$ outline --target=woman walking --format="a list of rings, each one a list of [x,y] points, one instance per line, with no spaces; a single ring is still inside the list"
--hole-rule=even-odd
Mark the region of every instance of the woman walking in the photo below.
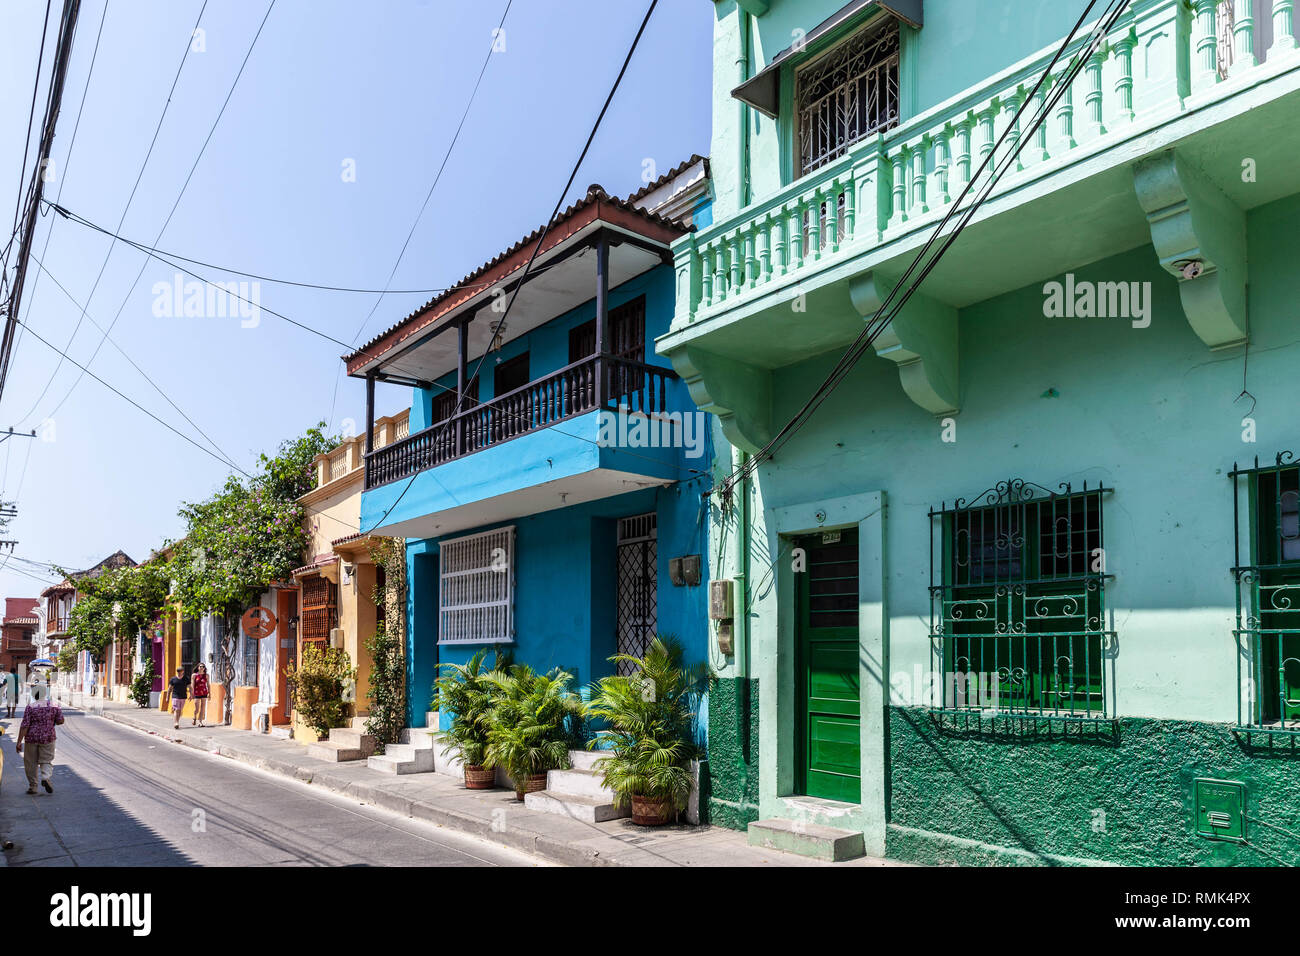
[[[206,705],[209,695],[209,682],[205,664],[199,662],[192,681],[192,696],[194,700],[194,713],[192,725],[204,726],[204,721],[206,717]]]

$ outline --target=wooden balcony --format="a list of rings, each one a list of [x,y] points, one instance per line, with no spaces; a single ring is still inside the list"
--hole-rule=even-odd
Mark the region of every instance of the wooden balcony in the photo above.
[[[374,488],[556,424],[602,407],[614,412],[621,406],[634,413],[655,414],[668,412],[668,382],[678,377],[673,370],[607,355],[594,355],[459,413],[371,453],[366,458],[365,489]]]

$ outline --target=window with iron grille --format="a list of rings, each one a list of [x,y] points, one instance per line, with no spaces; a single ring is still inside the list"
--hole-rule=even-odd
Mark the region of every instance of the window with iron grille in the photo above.
[[[514,525],[476,534],[442,541],[439,546],[440,566],[439,642],[448,644],[498,643],[514,641],[513,603],[514,589]]]
[[[1235,536],[1235,561],[1233,572],[1236,585],[1238,684],[1238,725],[1300,735],[1300,468],[1291,452],[1281,452],[1271,465],[1242,469],[1235,467],[1230,474],[1235,490],[1234,528]]]
[[[1104,594],[1106,579],[1103,544],[1102,499],[1110,490],[1102,487],[1074,492],[1067,483],[1057,493],[1017,478],[1001,483],[977,497],[931,511],[931,641],[943,682],[943,709],[1098,719],[1106,717],[1102,662],[1112,633],[1105,629]]]
[[[795,93],[799,172],[804,175],[844,155],[853,143],[897,125],[900,119],[899,92],[900,37],[898,23],[891,18],[883,25],[866,27],[795,74]]]

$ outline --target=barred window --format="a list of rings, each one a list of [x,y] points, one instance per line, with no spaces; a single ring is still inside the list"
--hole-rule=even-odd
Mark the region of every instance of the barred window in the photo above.
[[[1238,701],[1239,726],[1300,733],[1300,468],[1291,452],[1283,452],[1269,465],[1231,471],[1237,495],[1235,513],[1236,561],[1233,572],[1237,587]]]
[[[1057,493],[1017,478],[1001,483],[977,497],[932,510],[931,628],[933,647],[943,681],[944,709],[1104,719],[1103,657],[1107,647],[1104,610],[1105,569],[1102,516],[1103,487],[1075,492],[1066,484]]]
[[[510,642],[514,640],[513,601],[514,591],[514,525],[459,538],[444,540],[440,544],[439,642],[449,644]]]
[[[897,125],[900,119],[899,94],[900,36],[898,22],[891,18],[882,26],[868,26],[818,59],[798,71],[795,80],[795,96],[800,175],[804,175],[844,155],[853,143]]]

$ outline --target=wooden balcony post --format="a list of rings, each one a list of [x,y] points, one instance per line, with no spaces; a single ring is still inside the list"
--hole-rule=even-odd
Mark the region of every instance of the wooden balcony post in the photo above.
[[[464,453],[465,448],[464,437],[464,420],[461,414],[469,408],[466,398],[467,378],[467,341],[469,318],[458,325],[457,334],[458,363],[457,370],[457,396],[455,430],[455,455],[458,456]]]
[[[608,262],[609,248],[607,235],[603,231],[596,240],[596,301],[595,338],[596,404],[599,409],[604,407],[608,392],[608,388],[605,355],[607,349],[608,301]]]
[[[366,418],[365,451],[368,456],[374,450],[374,405],[375,377],[372,372],[366,376]]]

